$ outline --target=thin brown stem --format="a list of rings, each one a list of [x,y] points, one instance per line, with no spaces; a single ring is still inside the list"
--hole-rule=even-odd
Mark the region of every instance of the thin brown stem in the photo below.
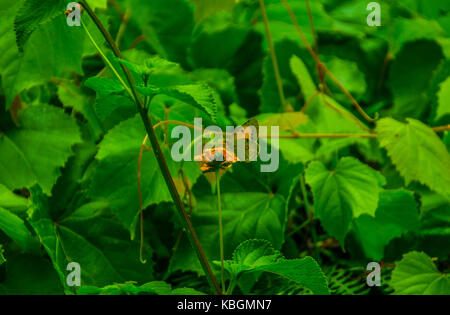
[[[368,115],[362,108],[347,89],[344,86],[335,76],[335,75],[324,66],[323,68],[325,75],[328,75],[338,86],[341,90],[349,99],[356,108],[361,115],[368,121],[370,122],[374,122],[375,120]]]
[[[311,9],[310,5],[309,0],[305,0],[307,8],[310,25],[311,30],[314,42],[314,50],[317,56],[319,55],[318,43],[317,39],[317,35],[315,31],[314,23]]]
[[[264,3],[264,0],[259,0],[259,3],[264,23],[267,39],[269,46],[270,54],[274,70],[278,90],[283,111],[286,110],[286,104],[284,92],[281,77],[280,75],[278,63],[274,46],[271,34],[267,15]]]
[[[362,129],[366,131],[370,131],[370,129],[369,129],[362,124],[358,118],[353,115],[349,112],[345,110],[339,108],[330,103],[326,98],[325,94],[324,94],[321,92],[322,99],[326,105],[338,112],[350,118]]]
[[[434,127],[431,128],[432,130],[436,132],[440,132],[450,130],[450,123],[449,125]]]
[[[301,109],[300,111],[303,112],[305,112],[316,96],[320,93],[321,93],[320,91],[316,91],[305,103]]]
[[[320,61],[318,54],[315,53],[313,49],[309,43],[306,39],[298,23],[294,13],[286,0],[281,0],[287,10],[292,22],[294,25],[303,43],[316,63],[317,70],[319,74],[319,78],[324,86],[324,78],[327,74],[337,85],[342,91],[349,99],[356,108],[365,119],[370,122],[374,122],[375,120],[365,113],[365,112],[362,108],[347,89],[342,85],[332,72],[328,70],[326,66]],[[322,80],[321,75],[323,78]]]

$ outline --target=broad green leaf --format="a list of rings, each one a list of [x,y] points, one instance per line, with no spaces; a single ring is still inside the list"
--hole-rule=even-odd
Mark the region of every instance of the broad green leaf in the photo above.
[[[139,244],[129,241],[129,233],[121,224],[100,212],[86,211],[84,206],[56,224],[49,216],[50,210],[48,206],[47,198],[37,191],[33,190],[34,209],[30,214],[30,222],[51,260],[66,291],[71,292],[74,288],[66,287],[66,267],[69,262],[78,262],[81,267],[81,284],[84,285],[101,287],[115,282],[120,283],[126,279],[134,281],[141,279],[145,281],[152,281],[152,261],[145,264],[139,263]],[[147,244],[144,248],[144,255],[151,255]],[[97,206],[104,206],[97,203]]]
[[[191,288],[182,288],[172,289],[170,284],[163,281],[152,281],[139,286],[132,282],[128,282],[121,284],[115,284],[106,286],[102,288],[87,286],[81,287],[78,293],[84,295],[90,295],[94,294],[105,295],[127,295],[134,294],[132,295],[143,294],[172,295],[205,295],[203,293]]]
[[[117,80],[113,79],[104,78],[96,77],[90,77],[90,78],[86,80],[84,84],[88,87],[92,89],[97,92],[97,93],[100,97],[107,96],[111,94],[117,93],[121,92],[125,90],[124,86]]]
[[[395,290],[395,294],[410,295],[450,295],[450,280],[448,276],[440,273],[430,257],[426,254],[422,252],[411,252],[404,255],[402,260],[397,263],[395,268],[392,273],[390,284]]]
[[[232,256],[232,260],[225,261],[225,268],[232,274],[236,276],[242,272],[262,265],[266,265],[280,261],[285,259],[283,255],[279,251],[274,249],[269,241],[265,240],[258,240],[248,240],[240,244],[234,251]]]
[[[73,119],[65,114],[61,109],[47,105],[39,105],[25,108],[19,112],[19,121],[20,127],[10,131],[0,136],[0,149],[2,153],[0,157],[0,183],[10,189],[16,189],[24,187],[30,187],[37,183],[41,186],[46,194],[50,194],[52,186],[53,186],[60,174],[60,167],[62,167],[72,153],[71,147],[81,140],[78,128]],[[12,168],[16,171],[11,172]]]
[[[61,0],[44,1],[34,0],[26,0],[15,18],[14,25],[18,47],[20,51],[23,51],[23,47],[33,31],[40,26],[49,22],[65,11],[65,1]]]
[[[264,239],[268,241],[273,245],[275,249],[280,249],[284,240],[285,202],[283,196],[257,192],[243,192],[241,193],[223,193],[221,197],[224,233],[224,240],[225,258],[231,257],[234,248],[246,240],[253,238]],[[218,260],[220,256],[219,253],[219,236],[218,223],[217,200],[217,196],[209,196],[197,199],[198,205],[192,216],[192,222],[201,242],[207,256],[211,260]],[[173,262],[172,270],[200,270],[200,266],[195,255],[186,239],[184,239],[175,255]]]
[[[242,243],[234,250],[232,260],[226,260],[226,269],[231,273],[234,278],[237,278],[243,274],[249,274],[261,272],[261,271],[275,274],[275,275],[295,282],[308,288],[315,294],[329,294],[326,278],[316,261],[312,258],[308,257],[301,259],[285,259],[283,255],[278,251],[274,249],[268,241],[260,239],[252,239]],[[215,262],[217,265],[221,262]]]
[[[435,133],[427,126],[421,122],[413,119],[407,119],[405,123],[399,122],[391,118],[382,118],[377,124],[378,140],[381,146],[385,148],[393,163],[404,178],[407,184],[414,180],[426,185],[446,197],[450,199],[450,156],[445,146]]]
[[[438,93],[438,98],[437,119],[447,114],[450,114],[450,78],[448,78],[440,85],[440,89]]]
[[[20,51],[23,51],[24,46],[30,36],[37,28],[50,22],[58,16],[62,16],[66,9],[66,5],[70,2],[63,0],[52,0],[48,1],[32,0],[25,0],[23,5],[16,15],[14,22],[14,26],[16,34],[17,44]],[[107,0],[87,0],[88,3],[93,9],[98,8],[106,9],[107,5]]]
[[[384,247],[393,239],[400,236],[404,233],[410,231],[416,231],[419,226],[419,217],[417,205],[411,192],[404,190],[390,191],[386,190],[381,192],[378,207],[374,217],[364,214],[358,217],[355,221],[355,230],[360,240],[365,253],[367,257],[378,261],[382,259],[384,255]]]
[[[24,221],[19,217],[13,213],[5,209],[0,208],[0,230],[2,231],[18,244],[24,252],[31,252],[35,251],[39,248],[38,243],[31,233],[31,232],[26,226]]]
[[[6,96],[6,107],[8,108],[18,93],[31,87],[43,84],[53,77],[60,77],[72,72],[83,73],[81,66],[81,58],[83,50],[84,32],[82,28],[78,27],[68,27],[63,13],[49,22],[39,27],[32,33],[25,46],[22,55],[19,51],[15,42],[13,25],[8,23],[2,23],[1,27],[2,35],[0,42],[2,49],[2,57],[0,60],[0,71],[2,78],[2,83]],[[11,11],[7,10],[1,14],[9,16]],[[39,16],[38,12],[32,11],[33,15]],[[46,43],[53,43],[51,46]],[[79,40],[69,40],[75,38]]]
[[[333,236],[337,238],[342,245],[349,228],[352,218],[356,218],[363,214],[374,216],[377,206],[379,198],[379,193],[384,182],[384,178],[379,173],[355,159],[351,157],[345,157],[340,159],[335,169],[331,170],[327,169],[325,165],[318,161],[313,162],[307,167],[305,175],[306,181],[311,187],[314,198],[314,204],[315,216],[319,218],[325,229]]]
[[[139,210],[139,201],[137,176],[139,155],[142,143],[146,135],[144,127],[140,117],[136,116],[121,123],[109,131],[100,145],[99,151],[96,157],[99,163],[93,178],[90,190],[90,196],[107,200],[112,210],[128,229],[132,227]],[[143,209],[150,205],[172,200],[153,152],[144,149],[141,164],[141,182]],[[181,194],[184,194],[184,187],[179,171],[182,167],[192,186],[201,173],[196,162],[174,162],[170,155],[170,151],[164,146],[163,150],[171,173]]]
[[[154,56],[145,60],[143,64],[138,64],[124,60],[116,59],[130,68],[130,70],[142,77],[146,76],[148,81],[145,86],[138,86],[137,88],[144,96],[153,96],[159,94],[164,94],[171,97],[198,108],[209,114],[214,121],[218,111],[217,104],[221,102],[213,90],[205,83],[195,83],[185,75],[179,65],[159,57]],[[119,88],[117,80],[109,83],[103,79],[96,78],[98,82],[87,82],[89,86],[97,91],[102,96],[123,90]],[[104,88],[101,86],[107,84]],[[119,91],[115,91],[116,87]],[[101,92],[102,88],[105,91]]]

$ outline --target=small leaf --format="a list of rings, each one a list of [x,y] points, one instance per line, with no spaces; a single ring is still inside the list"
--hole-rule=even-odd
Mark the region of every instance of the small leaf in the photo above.
[[[213,120],[217,119],[216,118],[217,112],[217,101],[213,92],[213,91],[207,84],[203,83],[204,84],[195,84],[177,85],[168,87],[164,87],[160,88],[155,86],[145,87],[138,87],[138,90],[144,95],[150,96],[161,93],[179,100],[183,102],[196,107],[203,110],[210,115]]]
[[[435,191],[450,199],[450,156],[444,144],[431,129],[420,121],[408,118],[406,123],[402,123],[390,118],[382,118],[377,125],[378,141],[382,147],[386,148],[387,152],[396,168],[405,179],[406,185],[415,180],[426,185]]]

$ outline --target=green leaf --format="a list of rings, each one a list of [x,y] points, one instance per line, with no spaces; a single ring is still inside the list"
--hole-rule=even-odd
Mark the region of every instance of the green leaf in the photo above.
[[[290,65],[292,73],[294,74],[296,78],[304,96],[305,102],[311,98],[317,91],[317,89],[305,65],[302,60],[295,55],[293,55],[290,60]]]
[[[230,272],[234,278],[238,278],[241,274],[257,273],[261,271],[271,273],[284,278],[295,282],[308,288],[315,294],[329,294],[326,278],[314,258],[308,257],[301,259],[285,259],[281,253],[273,248],[269,242],[265,240],[259,240],[255,239],[245,241],[238,246],[233,253],[233,259],[230,261],[226,261],[226,267]]]
[[[382,147],[386,148],[387,152],[396,168],[405,179],[406,185],[415,180],[426,185],[449,199],[450,195],[450,156],[445,146],[435,133],[428,127],[421,122],[413,119],[407,119],[405,124],[390,118],[382,118],[377,124],[378,141]]]
[[[0,230],[1,230],[20,246],[23,251],[28,252],[36,251],[39,249],[39,245],[35,238],[32,235],[30,231],[26,226],[24,222],[21,218],[9,211],[2,208],[0,208]]]
[[[450,78],[448,78],[442,83],[441,83],[439,92],[438,93],[438,101],[437,116],[436,118],[438,119],[445,115],[450,114]]]
[[[400,236],[407,231],[414,231],[418,229],[419,225],[419,214],[417,204],[414,199],[412,192],[404,190],[381,191],[379,203],[374,217],[364,214],[355,220],[355,229],[362,244],[366,257],[379,261],[383,258],[385,246],[393,239]]]
[[[410,295],[450,295],[450,280],[448,276],[439,272],[432,260],[429,256],[422,252],[411,252],[404,255],[402,260],[396,264],[396,268],[393,270],[390,284],[395,290],[395,294]]]
[[[106,286],[102,288],[95,287],[89,286],[85,286],[81,287],[78,293],[84,295],[90,295],[94,294],[105,295],[127,295],[134,294],[132,295],[143,294],[172,295],[205,295],[203,293],[191,288],[182,288],[172,289],[170,284],[163,281],[152,281],[139,286],[132,282],[128,282],[121,284],[115,284]]]
[[[192,8],[189,2],[185,0],[157,0],[149,2],[143,2],[140,0],[128,0],[125,6],[130,8],[131,12],[130,16],[132,22],[136,23],[150,45],[159,55],[167,59],[185,64],[187,51],[191,39],[191,35],[194,25]],[[177,14],[173,14],[173,8],[177,8]]]
[[[151,260],[146,264],[142,264],[139,260],[139,244],[129,240],[129,232],[118,222],[113,220],[112,216],[100,211],[95,212],[95,208],[106,207],[98,203],[89,206],[85,205],[57,223],[52,220],[49,215],[51,210],[48,205],[47,198],[37,190],[32,190],[34,208],[30,213],[30,222],[51,260],[60,278],[62,284],[68,293],[75,289],[66,286],[66,267],[69,262],[78,262],[81,267],[81,285],[101,287],[113,283],[119,283],[128,280],[135,281],[139,280],[146,281],[152,280],[153,264]],[[151,251],[146,243],[143,251],[146,257],[151,257]]]
[[[50,22],[37,28],[31,35],[24,48],[24,52],[20,54],[15,42],[13,24],[5,23],[0,24],[2,36],[0,40],[0,44],[2,48],[2,57],[0,60],[0,72],[2,76],[2,83],[6,96],[6,107],[8,108],[18,93],[24,90],[44,83],[53,77],[62,77],[71,72],[83,73],[81,66],[81,60],[85,35],[83,29],[79,27],[68,27],[62,11],[61,15],[55,18]],[[11,14],[12,8],[1,12],[3,16]],[[41,15],[33,10],[32,15]],[[53,43],[51,46],[46,43]]]
[[[210,115],[210,116],[214,121],[216,119],[217,111],[217,101],[213,92],[213,91],[207,84],[203,83],[204,84],[194,84],[178,85],[169,87],[165,87],[161,88],[155,86],[147,87],[138,87],[138,90],[144,95],[151,96],[157,94],[164,94],[179,100],[185,103],[193,106],[203,110]]]
[[[381,186],[385,183],[384,179],[379,173],[355,159],[351,157],[345,157],[340,159],[334,170],[328,170],[324,164],[318,161],[312,162],[308,167],[305,174],[306,182],[311,186],[314,198],[314,202],[315,216],[319,218],[323,226],[330,234],[338,239],[343,246],[345,237],[348,231],[352,218],[356,218],[363,214],[368,214],[374,217],[378,202]]]
[[[318,264],[312,257],[307,257],[302,259],[292,259],[268,265],[259,266],[251,271],[255,272],[262,271],[271,273],[302,285],[311,290],[314,294],[327,295],[329,294],[326,277],[325,277]]]
[[[44,1],[34,0],[26,0],[16,17],[14,23],[16,33],[17,43],[20,51],[23,51],[23,47],[33,31],[40,26],[46,24],[65,11],[65,1],[61,0]]]
[[[105,96],[112,94],[121,92],[125,90],[124,86],[117,80],[113,79],[104,78],[98,77],[91,77],[86,80],[84,84],[88,87],[92,89],[97,92],[97,93],[100,97]]]
[[[271,243],[276,249],[280,249],[284,240],[285,202],[283,196],[257,192],[244,192],[240,193],[223,193],[221,197],[224,233],[224,249],[225,257],[231,257],[233,250],[241,243],[251,238],[265,239]],[[199,198],[197,208],[193,213],[192,218],[192,222],[201,242],[207,256],[211,260],[216,260],[220,258],[218,245],[219,241],[217,202],[217,196],[206,196],[208,197]],[[191,270],[200,271],[200,266],[195,255],[186,239],[184,239],[174,257],[172,270]]]
[[[401,17],[397,17],[393,22],[393,34],[390,38],[391,43],[394,54],[397,54],[403,47],[409,43],[420,40],[433,40],[445,35],[445,32],[440,26],[438,22],[434,20],[427,20],[422,18],[418,18],[408,19]]]
[[[274,263],[280,260],[285,260],[284,256],[279,251],[274,249],[269,241],[260,239],[261,240],[248,240],[240,244],[234,251],[232,256],[232,260],[225,261],[225,267],[231,274],[238,275],[242,272],[263,265]]]
[[[50,194],[52,188],[57,179],[60,175],[60,167],[62,167],[72,153],[71,147],[81,140],[78,128],[73,119],[65,114],[60,108],[45,105],[27,107],[19,112],[19,121],[20,127],[10,131],[3,135],[0,135],[0,149],[2,153],[0,157],[0,183],[11,189],[16,189],[24,187],[30,187],[37,183],[41,186],[46,194]],[[15,169],[14,174],[9,170]]]
[[[330,72],[334,74],[341,84],[358,100],[366,92],[367,86],[365,75],[361,71],[358,67],[358,63],[349,60],[332,57],[325,61],[325,63]],[[334,82],[334,81],[327,77],[327,83],[328,87],[332,89],[333,92],[338,93],[343,93],[340,89]],[[344,95],[342,97],[342,101],[348,101],[348,97]]]

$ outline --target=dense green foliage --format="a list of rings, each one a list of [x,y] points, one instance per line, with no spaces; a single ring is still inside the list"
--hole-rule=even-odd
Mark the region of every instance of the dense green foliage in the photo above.
[[[292,0],[286,1],[272,0],[87,0],[124,55],[119,59],[85,10],[82,15],[82,26],[68,26],[64,13],[68,0],[0,0],[0,285],[0,294],[214,294],[179,216],[150,141],[144,141],[146,130],[141,116],[137,112],[134,91],[138,92],[148,111],[170,173],[214,274],[220,284],[222,263],[225,270],[226,293],[241,294],[450,294],[450,127],[450,1],[437,0],[393,0],[381,1],[381,27],[367,26],[367,0]],[[169,137],[177,121],[191,126],[197,116],[203,118],[203,125],[238,126],[255,117],[261,126],[279,126],[280,167],[273,173],[260,172],[261,161],[235,164],[220,176],[220,195],[217,189],[214,173],[202,173],[198,162],[175,162],[169,152],[176,139]],[[381,287],[366,286],[367,264],[373,261],[381,263]],[[69,286],[67,263],[76,261],[81,267],[81,287]],[[224,262],[220,258],[219,207],[223,222]],[[299,29],[291,19],[290,8],[298,23]],[[127,75],[132,76],[135,86],[130,86]],[[142,209],[143,243],[140,238]],[[309,4],[314,28],[310,28]]]

